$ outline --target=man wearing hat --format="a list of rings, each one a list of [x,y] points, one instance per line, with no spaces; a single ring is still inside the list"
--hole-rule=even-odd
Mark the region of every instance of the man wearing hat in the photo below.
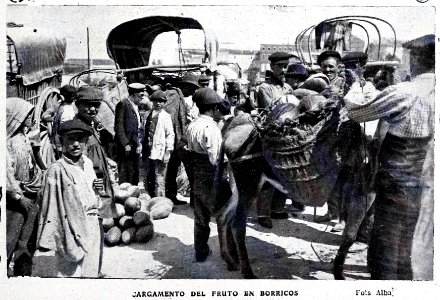
[[[299,102],[293,94],[293,89],[286,81],[285,76],[289,62],[289,59],[296,56],[283,52],[275,52],[269,56],[271,71],[266,81],[259,86],[257,97],[257,108],[264,108],[273,106],[279,103],[286,103],[288,97],[294,101]],[[288,214],[283,210],[286,200],[286,196],[271,186],[265,185],[262,190],[263,196],[258,198],[261,200],[257,202],[257,207],[258,221],[260,225],[270,228],[272,227],[272,222],[270,216],[273,218],[283,219],[288,218]]]
[[[332,95],[342,97],[344,92],[345,79],[339,76],[339,67],[341,60],[341,56],[338,51],[332,50],[323,51],[317,58],[317,62],[321,69],[321,72],[327,76],[330,82],[329,87]]]
[[[431,175],[433,164],[427,165],[424,158],[430,158],[433,150],[434,112],[435,62],[435,35],[427,35],[405,43],[403,47],[410,50],[410,65],[412,82],[404,82],[388,87],[372,100],[366,100],[358,81],[354,83],[349,94],[344,98],[349,117],[355,121],[362,122],[378,119],[388,123],[389,127],[381,146],[379,154],[379,167],[376,179],[376,193],[374,222],[368,256],[368,261],[372,279],[397,279],[410,280],[414,278],[411,262],[413,238],[417,240],[414,234],[419,215],[424,218],[424,223],[429,224],[432,219],[433,198],[429,190],[432,185],[433,179]],[[418,256],[422,264],[432,270],[432,244],[426,241],[432,239],[433,227],[425,226],[425,242],[420,242],[413,250],[426,251],[425,255]],[[427,195],[423,199],[424,210],[420,213],[422,202],[422,195]]]
[[[167,170],[167,166],[170,159],[171,154],[174,149],[174,131],[171,116],[162,108],[167,100],[166,94],[162,91],[156,91],[149,97],[153,104],[153,108],[148,114],[143,125],[143,138],[141,135],[142,151],[142,158],[145,162],[146,169],[144,183],[146,189],[151,197],[165,196],[165,179]]]
[[[100,134],[96,128],[97,126],[96,118],[103,99],[103,93],[99,88],[90,86],[84,86],[79,88],[76,94],[76,104],[78,112],[74,119],[89,127],[92,131],[92,135],[87,140],[84,153],[93,163],[93,167],[96,175],[99,181],[102,181],[103,189],[100,194],[103,204],[100,209],[100,216],[103,218],[112,218],[116,217],[116,209],[114,201],[114,192],[110,178],[110,172],[106,154],[100,139]]]
[[[83,154],[87,140],[93,133],[92,128],[79,120],[75,119],[62,123],[58,131],[62,145],[62,157],[50,165],[44,174],[40,196],[41,209],[39,217],[37,241],[37,252],[34,258],[34,276],[57,277],[98,277],[100,272],[100,265],[102,254],[102,226],[99,219],[100,199],[97,195],[102,188],[102,181],[97,180],[92,161]]]
[[[194,191],[194,237],[195,255],[196,261],[200,262],[205,261],[211,252],[208,243],[210,231],[209,223],[211,218],[223,204],[219,199],[220,193],[225,193],[225,186],[221,186],[222,164],[223,156],[221,149],[222,137],[220,130],[214,120],[217,116],[219,112],[217,107],[222,100],[218,94],[211,88],[201,88],[194,93],[193,98],[200,111],[200,116],[188,125],[185,136],[192,164],[194,181],[193,185]]]
[[[264,83],[260,85],[259,90],[257,96],[257,104],[259,108],[263,108],[281,103],[286,102],[286,95],[293,95],[293,90],[291,86],[285,82],[285,76],[289,62],[289,58],[296,56],[283,52],[275,52],[269,56],[270,65],[272,72],[267,75],[270,75]]]
[[[288,65],[287,70],[285,75],[286,79],[286,82],[295,90],[300,87],[302,83],[306,80],[308,76],[308,72],[305,65],[301,63],[296,63]]]
[[[139,138],[140,116],[138,109],[138,105],[142,99],[141,93],[145,90],[145,85],[138,83],[131,83],[128,87],[129,96],[118,103],[115,110],[115,123],[114,127],[115,131],[115,141],[117,146],[118,158],[118,163],[119,183],[129,182],[134,185],[138,185],[139,181],[139,155],[141,152],[141,146],[138,139]]]
[[[183,135],[185,127],[187,123],[187,109],[183,94],[180,88],[167,84],[164,91],[168,100],[164,103],[163,108],[171,117],[174,133],[174,146],[176,147],[179,143]],[[181,158],[174,148],[169,159],[166,178],[166,197],[172,200],[175,205],[182,205],[187,203],[177,199],[177,180],[178,170],[182,162]]]

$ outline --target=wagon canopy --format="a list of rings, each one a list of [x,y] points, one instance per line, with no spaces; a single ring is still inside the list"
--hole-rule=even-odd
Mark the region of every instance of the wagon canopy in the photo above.
[[[172,31],[179,32],[184,29],[199,29],[204,31],[205,39],[205,52],[204,63],[208,63],[215,69],[219,46],[217,39],[213,31],[204,27],[195,19],[184,17],[162,16],[152,16],[133,20],[121,24],[113,29],[110,33],[107,39],[107,48],[108,54],[118,65],[122,69],[126,69],[147,66],[150,58],[152,43],[159,34]]]
[[[6,59],[16,60],[18,69],[6,71],[11,71],[22,76],[24,85],[31,85],[42,81],[45,79],[53,77],[62,72],[66,51],[66,39],[44,29],[38,29],[30,27],[13,27],[7,29],[7,43],[14,46],[15,50],[15,54],[11,53],[11,57]]]

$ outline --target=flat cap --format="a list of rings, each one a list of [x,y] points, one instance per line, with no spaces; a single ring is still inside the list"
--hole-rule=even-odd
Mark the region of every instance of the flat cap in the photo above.
[[[62,136],[68,134],[78,133],[83,134],[86,136],[89,136],[93,134],[92,128],[83,122],[76,118],[74,118],[74,119],[63,122],[60,126],[57,132],[60,136]]]
[[[319,54],[317,61],[318,65],[321,65],[322,61],[330,57],[336,58],[337,60],[341,60],[341,56],[339,52],[334,50],[326,50]]]
[[[165,102],[167,101],[167,97],[165,93],[161,90],[156,90],[158,91],[153,92],[151,96],[150,95],[150,100],[153,101],[161,102]]]
[[[146,88],[147,87],[143,84],[139,83],[132,83],[128,85],[128,88],[134,91],[144,91]]]
[[[83,101],[92,102],[98,102],[102,101],[104,96],[102,91],[99,88],[91,86],[81,86],[76,92],[76,101],[79,102]]]
[[[349,52],[342,57],[342,62],[345,64],[355,63],[366,64],[368,57],[368,55],[364,52]]]
[[[273,52],[268,58],[271,63],[284,63],[288,64],[291,57],[295,57],[296,56],[285,52]]]
[[[299,63],[296,63],[288,65],[286,73],[287,76],[297,75],[301,76],[307,76],[308,74],[307,70],[304,64]]]
[[[222,102],[223,100],[214,90],[208,87],[204,88],[201,88],[195,91],[193,95],[193,101],[197,104],[205,104],[203,105],[212,104],[216,104]]]

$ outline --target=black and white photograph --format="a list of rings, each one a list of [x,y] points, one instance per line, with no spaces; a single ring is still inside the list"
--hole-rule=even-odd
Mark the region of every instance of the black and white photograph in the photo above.
[[[0,163],[0,283],[2,299],[134,299],[433,299],[438,291],[438,258],[434,201],[437,179],[435,144],[439,114],[435,109],[436,65],[439,51],[438,8],[435,0],[375,1],[258,1],[251,3],[200,1],[45,1],[7,0],[3,6],[2,84]]]

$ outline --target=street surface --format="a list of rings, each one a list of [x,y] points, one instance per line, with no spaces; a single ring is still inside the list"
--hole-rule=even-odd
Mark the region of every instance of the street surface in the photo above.
[[[107,278],[175,279],[242,279],[241,275],[238,271],[230,272],[221,258],[215,222],[211,222],[211,234],[209,243],[212,253],[204,263],[197,263],[194,258],[193,237],[193,212],[189,204],[174,207],[173,211],[169,217],[161,220],[154,220],[155,235],[147,244],[139,244],[121,245],[110,248],[104,247],[103,272]],[[332,263],[337,251],[341,234],[329,232],[335,223],[321,224],[313,222],[313,207],[307,207],[303,213],[296,213],[290,210],[290,218],[285,220],[273,220],[273,229],[267,229],[258,224],[254,206],[248,219],[246,242],[251,264],[256,275],[260,279],[310,279],[333,280],[332,269]],[[366,265],[367,250],[359,253],[349,253],[345,266],[345,273],[347,280],[355,280],[368,279],[369,276]],[[326,206],[317,209],[317,215],[324,215],[326,211]],[[288,212],[291,205],[287,205]],[[179,198],[189,201],[188,198]]]

